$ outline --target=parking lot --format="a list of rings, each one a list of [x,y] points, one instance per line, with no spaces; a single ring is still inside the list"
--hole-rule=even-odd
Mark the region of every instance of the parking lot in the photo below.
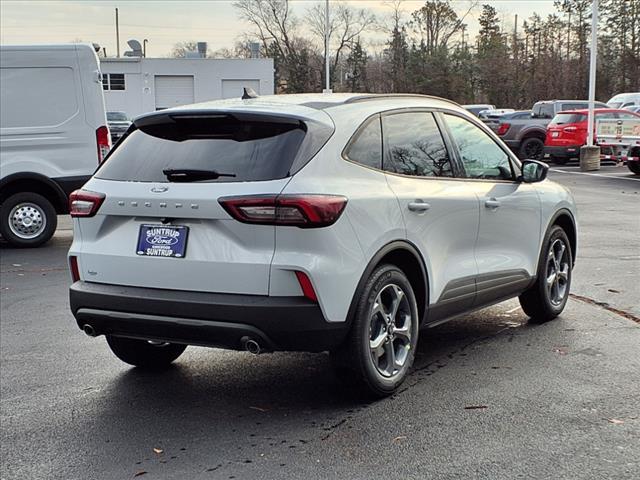
[[[78,330],[69,309],[66,253],[72,239],[69,220],[63,216],[54,239],[41,249],[17,250],[3,246],[1,253],[1,404],[3,479],[143,479],[402,478],[569,478],[573,479],[636,478],[640,467],[640,301],[640,215],[640,180],[623,167],[605,166],[599,172],[583,173],[572,165],[551,169],[550,177],[573,190],[580,214],[579,246],[571,299],[561,318],[540,326],[529,325],[516,300],[500,304],[423,332],[413,372],[401,390],[389,399],[366,403],[332,375],[327,354],[250,354],[191,347],[168,372],[153,374],[127,367],[112,355],[103,338],[91,339]]]

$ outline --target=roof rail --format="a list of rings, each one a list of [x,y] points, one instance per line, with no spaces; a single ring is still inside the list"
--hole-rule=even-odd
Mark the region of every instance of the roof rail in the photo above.
[[[388,94],[364,94],[359,96],[355,96],[348,99],[343,103],[347,104],[354,103],[363,101],[374,100],[378,100],[388,98],[400,98],[398,97],[432,99],[444,101],[452,104],[457,106],[461,106],[459,104],[451,100],[444,98],[436,96],[422,94],[400,93],[390,93]]]

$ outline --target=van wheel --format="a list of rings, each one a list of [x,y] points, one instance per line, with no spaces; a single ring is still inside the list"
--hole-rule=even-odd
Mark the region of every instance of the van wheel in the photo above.
[[[382,265],[375,270],[369,279],[358,302],[350,333],[344,344],[336,351],[332,352],[332,359],[340,377],[364,388],[367,393],[377,397],[383,397],[394,393],[405,379],[413,363],[418,339],[418,327],[419,321],[417,305],[411,285],[404,273],[394,265]]]
[[[163,343],[120,337],[107,335],[106,340],[113,353],[121,360],[126,363],[145,369],[162,369],[167,367],[183,353],[187,346],[180,344]]]
[[[557,317],[563,310],[569,297],[571,283],[573,262],[570,243],[566,234],[562,228],[556,225],[552,227],[547,235],[539,263],[536,283],[528,290],[520,295],[519,299],[522,309],[530,318],[530,323],[543,323]]]
[[[627,166],[630,171],[636,175],[640,175],[640,162],[634,161],[632,162],[627,162]],[[640,155],[640,152],[637,153]]]
[[[0,208],[0,233],[9,244],[15,247],[37,247],[48,241],[54,235],[57,225],[57,217],[56,212],[51,202],[41,195],[31,192],[23,192],[12,195],[3,202]]]

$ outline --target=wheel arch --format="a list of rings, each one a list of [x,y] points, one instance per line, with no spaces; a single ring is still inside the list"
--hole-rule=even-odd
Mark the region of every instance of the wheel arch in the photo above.
[[[22,173],[15,173],[1,179],[0,182],[0,204],[12,195],[23,192],[31,192],[41,195],[51,202],[57,213],[67,213],[67,196],[60,186],[52,180],[45,176],[34,172],[24,172]]]
[[[523,142],[530,138],[538,138],[544,142],[546,138],[546,129],[544,130],[539,128],[533,127],[535,128],[530,128],[522,131],[520,137],[520,141]]]
[[[412,286],[416,299],[417,304],[421,317],[421,325],[425,319],[429,300],[429,284],[428,271],[423,258],[418,249],[411,243],[405,240],[397,240],[384,245],[370,260],[361,276],[348,310],[347,321],[350,322],[355,314],[358,302],[367,281],[374,270],[380,265],[388,263],[395,265],[404,272]]]
[[[567,209],[564,208],[557,211],[552,217],[547,226],[546,233],[553,226],[560,226],[565,232],[569,240],[572,256],[572,263],[574,267],[577,254],[577,229],[575,219],[572,213]]]

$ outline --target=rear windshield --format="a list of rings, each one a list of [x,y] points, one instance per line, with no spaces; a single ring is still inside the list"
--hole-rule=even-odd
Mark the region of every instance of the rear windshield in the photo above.
[[[213,115],[206,117],[199,116],[167,117],[158,119],[141,119],[141,124],[118,144],[95,174],[97,178],[109,180],[149,182],[168,182],[163,170],[169,169],[212,170],[225,175],[217,179],[200,181],[221,182],[265,181],[284,178],[290,175],[307,133],[307,127],[303,122],[291,119],[262,119],[253,114],[253,119],[240,118],[236,115]],[[308,148],[304,148],[308,160],[318,151],[318,147],[309,155]]]
[[[127,121],[128,119],[125,113],[123,112],[107,112],[107,120],[110,121]]]
[[[576,123],[581,122],[587,119],[587,116],[583,114],[567,113],[560,113],[555,116],[550,124],[554,125],[558,125],[572,123]]]

